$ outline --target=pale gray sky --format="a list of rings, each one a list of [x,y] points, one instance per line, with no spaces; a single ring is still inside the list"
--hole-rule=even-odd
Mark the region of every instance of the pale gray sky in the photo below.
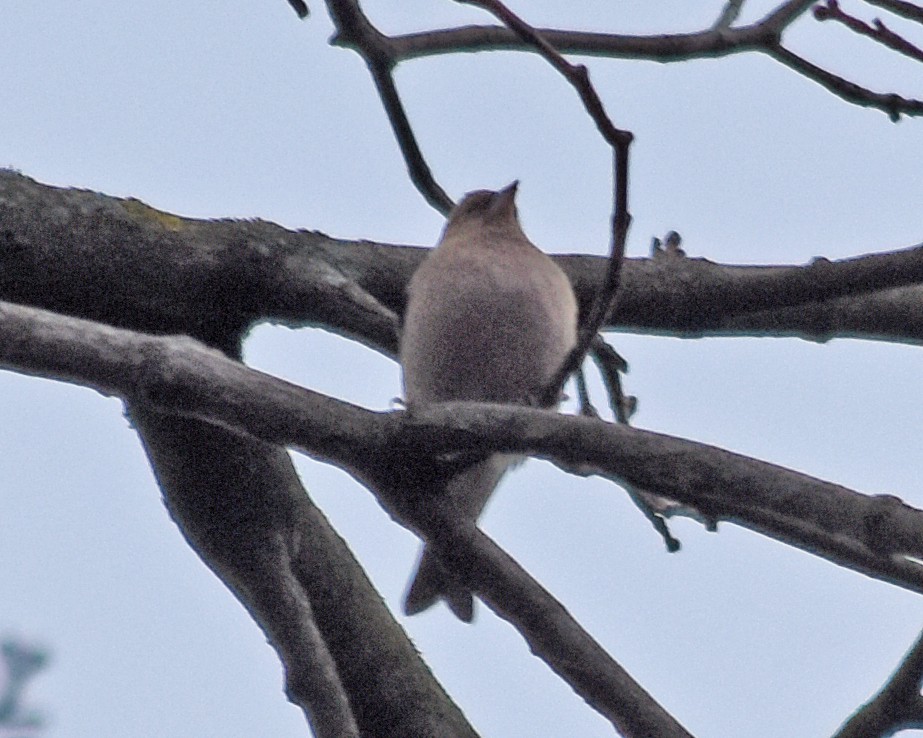
[[[256,217],[345,237],[432,245],[442,222],[413,189],[364,66],[355,54],[326,45],[332,29],[321,4],[301,23],[285,2],[50,2],[9,4],[0,27],[0,161],[44,182],[139,198],[158,208],[196,217]],[[115,400],[60,384],[0,372],[0,631],[39,641],[53,650],[53,664],[33,684],[29,703],[50,715],[48,738],[235,738],[304,736],[304,719],[284,698],[278,661],[242,608],[191,552],[167,516],[138,441]],[[684,550],[671,556],[622,491],[608,482],[571,478],[533,461],[506,480],[483,525],[548,587],[655,697],[698,737],[826,736],[880,685],[923,626],[923,600],[728,524],[712,535],[688,520],[672,523]],[[591,59],[591,73],[615,122],[634,131],[630,254],[645,255],[651,236],[678,229],[689,254],[732,263],[801,263],[908,246],[923,241],[922,121],[891,122],[880,112],[853,107],[761,55],[669,65]],[[818,345],[793,339],[714,339],[691,341],[615,334],[611,340],[632,365],[626,388],[641,400],[634,424],[746,453],[869,493],[891,493],[923,506],[919,477],[921,348],[844,340]],[[565,82],[533,55],[506,53],[420,59],[399,69],[397,79],[429,162],[451,195],[521,179],[520,211],[527,233],[548,252],[604,253],[610,208],[609,155]],[[612,729],[534,658],[514,631],[482,606],[474,626],[459,624],[442,607],[403,622],[429,663],[484,736],[609,736]],[[320,331],[260,327],[246,345],[247,360],[265,370],[368,407],[385,408],[400,390],[394,363]],[[303,479],[392,606],[397,609],[418,545],[343,473],[299,458]],[[629,32],[692,30],[711,23],[723,3],[683,0],[564,3],[535,2],[511,5],[534,23]],[[789,36],[791,45],[807,56],[876,89],[923,96],[923,65],[901,62],[841,29],[804,17]],[[488,19],[450,1],[368,2],[362,7],[387,33]],[[749,19],[775,4],[751,1]],[[921,31],[895,20],[892,25],[923,40]]]

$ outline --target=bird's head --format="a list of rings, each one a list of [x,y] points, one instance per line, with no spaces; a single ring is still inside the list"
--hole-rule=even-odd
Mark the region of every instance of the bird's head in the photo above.
[[[450,229],[476,223],[480,225],[491,226],[502,226],[515,225],[518,229],[518,219],[515,201],[518,185],[518,180],[514,180],[511,184],[499,191],[479,190],[467,193],[461,201],[453,208],[448,217],[447,229]]]

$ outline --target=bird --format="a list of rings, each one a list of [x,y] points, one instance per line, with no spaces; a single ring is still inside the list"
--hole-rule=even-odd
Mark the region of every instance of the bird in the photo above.
[[[516,204],[518,180],[498,191],[480,190],[468,193],[450,212],[437,247],[430,252],[409,280],[399,350],[406,410],[433,403],[464,400],[533,406],[568,356],[577,339],[578,306],[571,283],[559,266],[528,239],[520,224]],[[419,613],[442,599],[461,621],[472,622],[474,614],[473,594],[455,580],[425,545],[405,596],[404,610],[407,615]],[[459,517],[476,521],[506,470],[521,459],[514,455],[496,453],[466,468],[448,482],[444,492]]]

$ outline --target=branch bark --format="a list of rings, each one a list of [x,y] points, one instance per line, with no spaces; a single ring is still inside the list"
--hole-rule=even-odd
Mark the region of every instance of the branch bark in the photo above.
[[[194,220],[159,211],[139,202],[86,191],[49,187],[7,169],[0,171],[0,298],[150,333],[191,335],[234,356],[241,336],[257,321],[324,327],[389,355],[396,354],[398,317],[404,309],[404,286],[427,252],[425,248],[340,240],[313,231],[289,231],[266,221]],[[818,259],[809,265],[773,266],[728,266],[696,258],[625,259],[617,301],[603,328],[688,338],[707,336],[796,336],[816,341],[845,337],[912,343],[923,343],[923,339],[923,245],[906,249],[836,261]],[[588,309],[605,277],[608,259],[589,256],[557,256],[557,261],[570,277],[583,310]]]
[[[788,0],[751,25],[739,26],[717,22],[709,29],[688,33],[669,33],[644,36],[597,32],[586,32],[556,29],[538,29],[538,33],[561,53],[612,58],[626,58],[667,63],[705,58],[714,58],[749,52],[764,53],[850,103],[881,110],[897,121],[901,115],[916,116],[923,115],[923,100],[905,98],[896,94],[871,90],[832,73],[786,49],[780,42],[785,30],[811,7],[816,0]],[[495,26],[466,26],[389,37],[389,46],[393,62],[433,55],[450,53],[507,50],[529,50],[529,46],[507,29]]]
[[[77,382],[126,397],[139,398],[162,411],[206,419],[279,445],[290,445],[345,469],[382,495],[379,499],[409,527],[420,531],[416,501],[402,502],[400,488],[427,488],[458,465],[444,460],[463,451],[521,453],[539,456],[579,474],[595,473],[692,505],[714,520],[729,520],[868,575],[923,593],[923,533],[923,513],[889,495],[869,496],[793,471],[704,444],[583,417],[561,415],[544,410],[472,403],[441,403],[408,416],[405,412],[376,413],[297,387],[200,348],[192,340],[146,336],[7,304],[0,315],[0,363],[23,371]],[[407,459],[427,459],[417,468]]]

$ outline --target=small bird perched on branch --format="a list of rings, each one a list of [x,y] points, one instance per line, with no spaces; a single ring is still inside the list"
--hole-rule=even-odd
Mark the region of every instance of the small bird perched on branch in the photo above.
[[[515,204],[518,181],[497,192],[483,190],[470,193],[450,212],[441,240],[410,280],[400,350],[406,404],[409,409],[434,402],[464,400],[528,405],[535,401],[576,343],[577,303],[569,280],[555,262],[532,244],[521,229]],[[405,612],[410,615],[423,611],[442,598],[460,619],[469,623],[473,617],[473,594],[454,580],[435,555],[425,548],[405,599]],[[476,520],[506,469],[518,460],[514,455],[496,454],[469,467],[450,480],[445,489],[460,515]]]

